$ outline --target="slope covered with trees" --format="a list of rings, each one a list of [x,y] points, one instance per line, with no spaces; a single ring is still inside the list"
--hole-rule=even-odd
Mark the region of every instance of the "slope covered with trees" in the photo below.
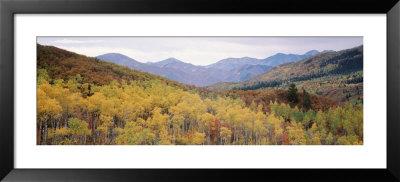
[[[59,79],[68,80],[78,76],[78,82],[82,83],[103,85],[104,84],[108,84],[115,79],[119,81],[124,80],[128,82],[135,80],[139,82],[157,79],[168,85],[171,85],[182,88],[189,89],[187,85],[156,75],[150,74],[146,72],[131,69],[127,67],[100,60],[97,58],[89,57],[51,46],[44,46],[37,43],[37,64],[38,74],[45,70],[50,80],[53,81]]]
[[[56,144],[61,145],[210,145],[261,145],[348,144],[359,145],[363,143],[363,105],[339,104],[335,101],[305,92],[298,91],[295,84],[291,89],[270,89],[255,91],[232,90],[225,92],[216,92],[201,88],[189,87],[161,77],[138,71],[134,71],[124,67],[83,56],[53,47],[42,46],[38,45],[37,106],[37,144],[42,145]]]
[[[226,90],[230,89],[241,90],[255,90],[269,88],[282,88],[286,89],[291,83],[295,83],[300,88],[312,93],[333,98],[340,102],[350,101],[354,103],[362,103],[363,93],[363,46],[359,46],[354,48],[336,52],[327,52],[310,57],[297,62],[280,65],[273,68],[260,75],[240,83],[226,83],[216,84],[209,87],[210,89],[219,90]]]

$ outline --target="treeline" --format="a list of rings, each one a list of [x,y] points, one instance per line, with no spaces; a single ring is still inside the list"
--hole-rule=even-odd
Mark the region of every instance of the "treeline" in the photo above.
[[[340,63],[337,69],[332,70],[328,72],[323,72],[321,71],[317,73],[313,73],[290,78],[282,80],[282,79],[275,80],[269,81],[259,81],[252,83],[246,83],[242,85],[244,86],[233,87],[233,90],[255,90],[269,88],[277,88],[292,82],[298,82],[310,80],[323,77],[327,77],[332,76],[348,73],[355,70],[358,70],[359,64],[355,62],[345,62],[341,64]],[[361,74],[361,77],[359,77],[347,80],[344,80],[344,83],[350,84],[357,83],[363,83],[363,78]],[[362,56],[360,59],[360,57],[356,59],[362,62]],[[350,66],[343,66],[345,65],[352,65]],[[362,69],[362,63],[361,65],[361,71]]]
[[[363,143],[363,107],[347,104],[340,107],[332,106],[325,110],[315,108],[310,97],[310,108],[300,107],[294,103],[279,103],[271,100],[267,103],[257,100],[263,92],[257,93],[250,99],[244,99],[244,93],[236,92],[231,96],[222,96],[218,94],[213,97],[208,97],[200,94],[195,90],[186,90],[175,87],[158,80],[132,81],[112,81],[108,84],[98,85],[84,82],[80,74],[66,80],[60,79],[50,80],[46,70],[40,69],[38,73],[37,98],[37,144],[78,145],[262,145],[339,144],[349,144],[358,145]],[[298,93],[295,89],[296,102],[303,106],[306,94]],[[291,94],[285,94],[281,96],[286,97]]]
[[[262,105],[263,112],[269,112],[271,111],[269,103],[274,102],[289,104],[292,108],[297,106],[300,109],[304,109],[302,104],[304,101],[304,92],[301,91],[297,92],[297,102],[291,102],[288,97],[288,90],[278,88],[274,89],[252,90],[246,90],[248,91],[240,90],[217,91],[213,91],[203,88],[197,88],[196,90],[202,99],[207,98],[211,98],[215,99],[219,96],[225,97],[229,97],[235,99],[239,98],[245,103],[246,107],[250,106],[251,104]],[[308,94],[309,99],[311,104],[309,109],[326,111],[330,108],[338,106],[344,106],[344,103],[339,103],[333,99],[322,96],[312,94]]]
[[[284,81],[282,80],[274,80],[272,81],[259,81],[255,83],[249,84],[244,84],[244,86],[233,87],[232,90],[245,90],[243,91],[251,90],[255,90],[267,88],[272,88],[281,86]]]
[[[294,82],[298,82],[310,80],[318,78],[331,76],[332,74],[331,72],[327,73],[320,71],[321,72],[304,75],[299,76],[286,79],[282,80],[264,81],[259,81],[254,83],[248,84],[244,84],[244,86],[234,87],[233,90],[255,90],[269,88],[273,88],[280,87],[289,83]]]

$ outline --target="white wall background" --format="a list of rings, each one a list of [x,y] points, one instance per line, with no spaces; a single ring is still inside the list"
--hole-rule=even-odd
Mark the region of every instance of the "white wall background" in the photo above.
[[[15,130],[15,168],[386,168],[386,15],[248,15],[50,15],[28,15],[16,14],[15,19]],[[363,36],[364,40],[364,145],[360,146],[36,146],[36,36]]]

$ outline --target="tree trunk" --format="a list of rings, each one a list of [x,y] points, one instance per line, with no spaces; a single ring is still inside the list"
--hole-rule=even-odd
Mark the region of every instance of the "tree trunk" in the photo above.
[[[245,128],[245,143],[243,144],[247,145],[249,143],[247,142],[248,140],[247,130]]]
[[[175,126],[173,126],[172,131],[173,135],[172,140],[172,144],[175,144]]]
[[[111,139],[110,139],[112,143],[114,140],[114,133],[113,129],[115,128],[116,128],[117,123],[115,114],[113,117],[113,128],[111,131]]]
[[[56,126],[56,121],[58,120],[54,119],[51,121],[53,121],[52,124],[52,134],[53,132],[52,139],[52,144],[56,143],[55,142],[55,136],[56,128],[55,130]]]
[[[156,133],[155,138],[153,143],[155,144],[153,145],[157,145],[158,137],[158,133]]]
[[[44,125],[45,123],[44,128],[44,139],[43,139],[45,146],[47,143],[47,120],[45,120]]]
[[[96,140],[95,133],[95,122],[94,115],[93,113],[92,122],[92,144],[95,145],[96,143],[95,138]]]
[[[222,142],[222,138],[224,137],[220,136],[220,144],[224,144]]]
[[[203,125],[202,129],[202,133],[205,133],[205,130]],[[205,143],[205,141],[203,139],[202,145],[206,144]],[[198,133],[199,131],[199,126],[198,128]]]
[[[185,125],[185,120],[183,120],[182,129],[182,137],[184,137]]]
[[[208,145],[210,145],[210,129],[211,127],[209,125],[208,130]]]
[[[235,131],[233,131],[231,130],[233,134],[233,137],[230,138],[231,143],[233,144],[236,138],[236,129],[235,127]]]
[[[254,120],[252,120],[252,124],[251,135],[252,144],[254,144],[255,143],[254,138]]]
[[[42,124],[43,126],[42,122],[43,123],[41,119],[39,122],[39,127],[38,136],[39,134],[38,138],[38,142],[36,143],[41,144],[42,144],[42,137],[43,135],[42,130]]]
[[[192,132],[192,137],[194,133],[194,128],[193,130],[194,126],[193,118],[190,123]]]
[[[66,109],[67,109],[66,111],[65,122],[65,128],[69,127],[67,126],[68,122],[68,107],[68,105]]]
[[[59,129],[60,128],[60,124],[62,119],[62,115],[59,116],[61,117],[57,120],[56,125],[56,129]]]
[[[217,143],[221,144],[218,142],[220,137],[221,137],[220,134],[220,124],[218,120],[217,135],[216,133],[217,137]]]
[[[238,141],[239,129],[236,129],[236,144],[238,144]]]
[[[88,110],[86,110],[86,121],[89,125],[89,119]]]

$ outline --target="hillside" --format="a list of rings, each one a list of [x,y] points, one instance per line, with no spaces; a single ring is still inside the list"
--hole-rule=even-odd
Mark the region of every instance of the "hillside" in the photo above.
[[[298,61],[321,53],[330,52],[334,52],[331,50],[325,50],[321,52],[320,52],[316,50],[311,50],[302,55],[294,54],[287,54],[279,53],[269,57],[262,60],[262,63],[269,66],[275,66],[287,63]]]
[[[188,86],[166,78],[144,72],[131,69],[127,67],[104,61],[95,58],[77,54],[66,50],[51,46],[44,46],[37,44],[37,66],[38,70],[42,69],[46,71],[49,77],[49,81],[53,81],[59,79],[68,80],[74,78],[79,74],[83,79],[82,82],[98,85],[105,85],[114,80],[125,80],[129,82],[134,80],[140,82],[151,80],[159,80],[169,85],[186,89],[189,88]]]
[[[336,52],[328,52],[316,55],[296,62],[283,64],[270,69],[264,73],[241,83],[224,83],[211,85],[208,88],[215,90],[226,90],[230,89],[249,90],[255,90],[269,88],[287,88],[290,83],[295,83],[299,89],[304,89],[309,92],[324,96],[327,96],[341,102],[347,101],[358,102],[362,102],[363,74],[363,46],[353,48]]]

